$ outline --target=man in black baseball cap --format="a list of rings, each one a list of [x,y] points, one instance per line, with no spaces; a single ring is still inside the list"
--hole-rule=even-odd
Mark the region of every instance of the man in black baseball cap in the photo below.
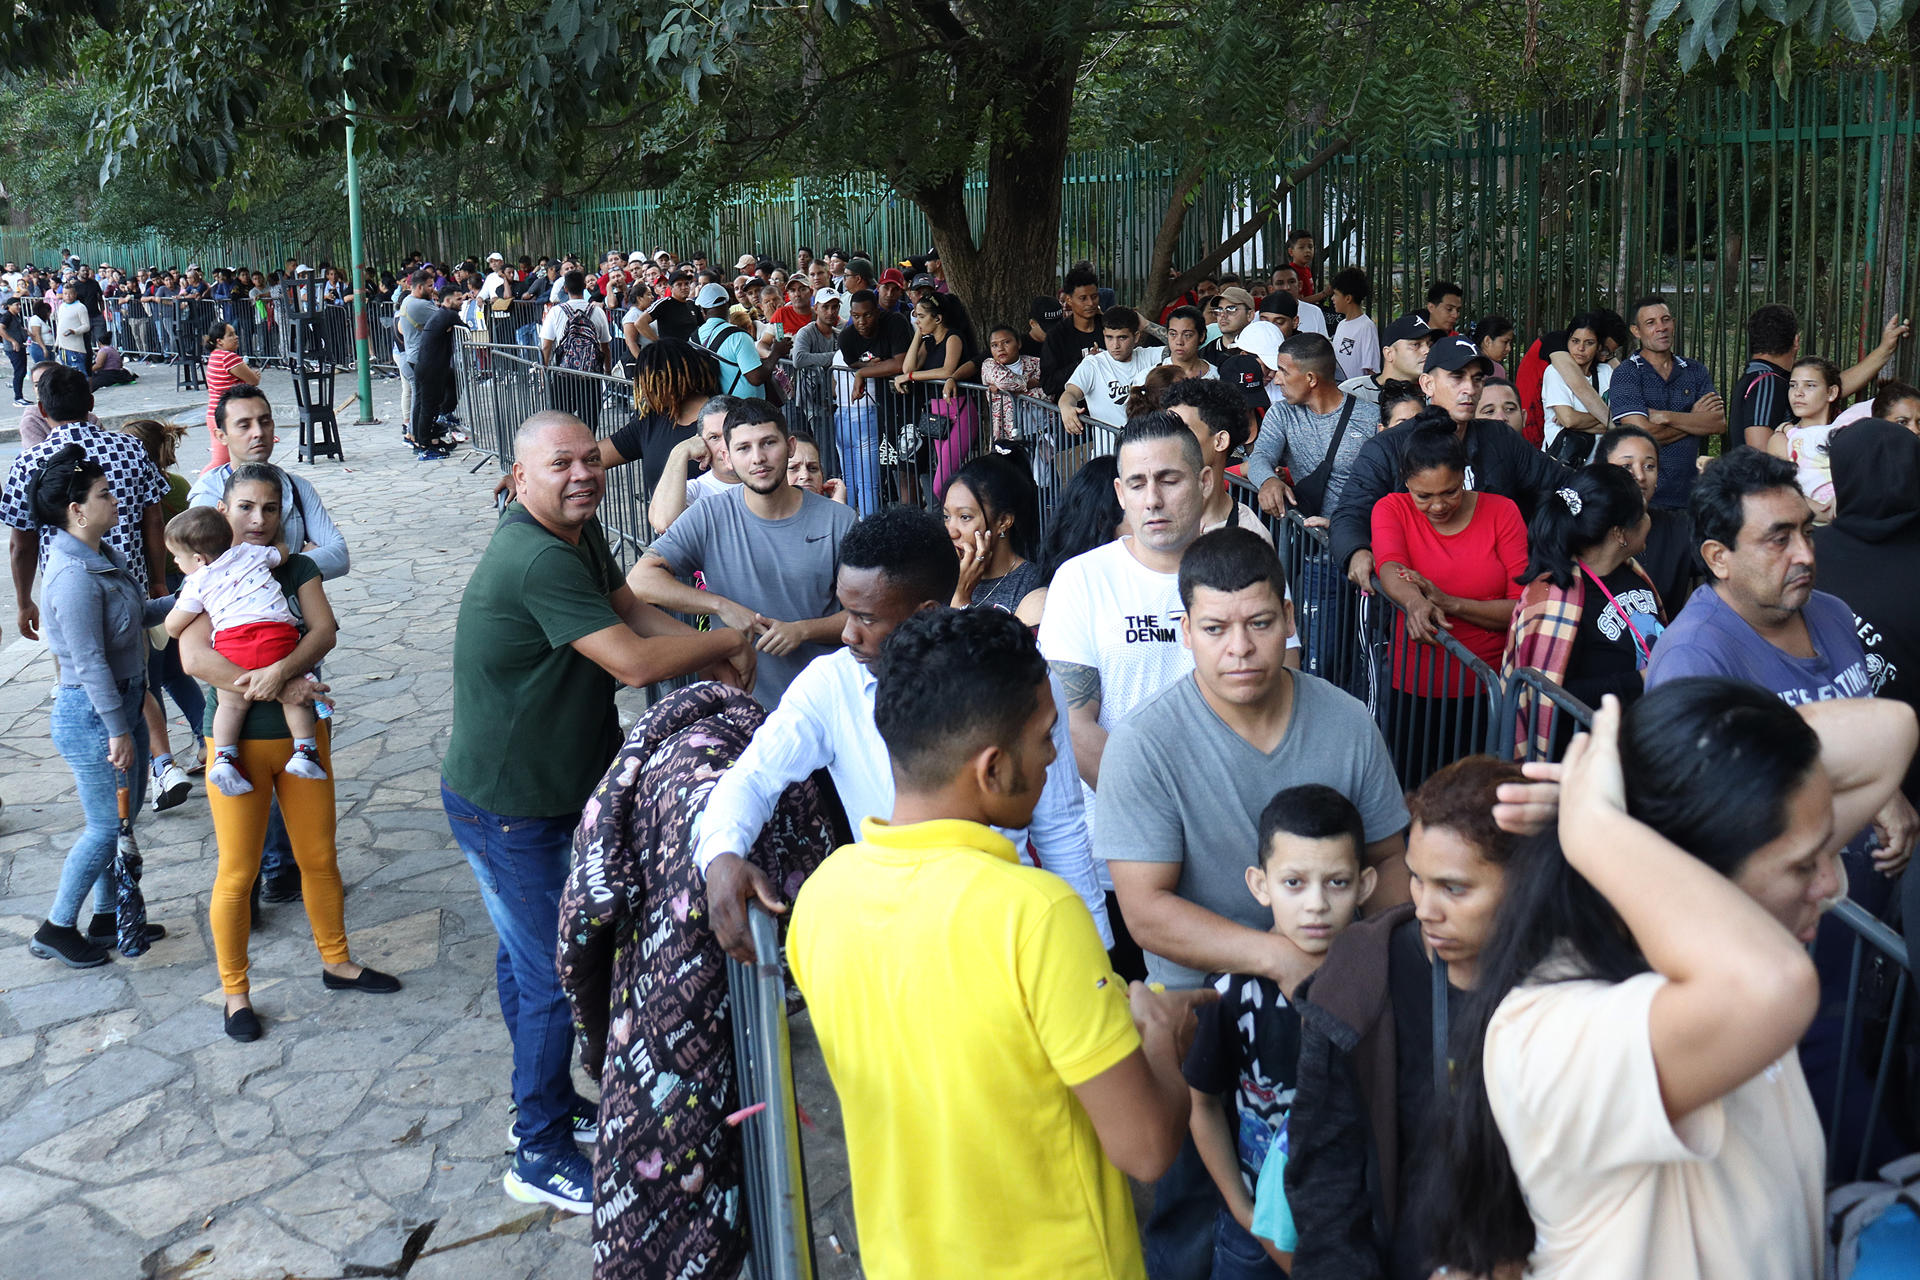
[[[1386,326],[1380,335],[1383,367],[1379,374],[1356,376],[1340,384],[1340,390],[1369,402],[1378,403],[1383,385],[1390,380],[1417,383],[1424,372],[1426,358],[1436,336],[1423,316],[1415,312],[1403,315]]]
[[[1540,495],[1563,484],[1566,469],[1501,421],[1473,417],[1480,386],[1491,371],[1491,362],[1467,339],[1452,334],[1431,342],[1419,380],[1430,405],[1414,418],[1374,435],[1362,446],[1331,519],[1332,555],[1355,585],[1366,591],[1375,565],[1371,545],[1371,515],[1375,502],[1400,487],[1401,453],[1416,431],[1446,429],[1460,435],[1468,455],[1467,488],[1511,497],[1529,520]]]

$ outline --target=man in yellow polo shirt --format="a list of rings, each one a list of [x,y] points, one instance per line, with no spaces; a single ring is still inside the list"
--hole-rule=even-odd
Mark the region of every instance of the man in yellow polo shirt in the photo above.
[[[1126,1174],[1152,1182],[1170,1165],[1187,1130],[1189,1102],[1179,1067],[1194,1030],[1194,1006],[1213,992],[1154,993],[1115,977],[1085,904],[1057,875],[1019,864],[1013,846],[990,828],[1028,825],[1052,757],[1053,705],[1046,666],[1025,626],[1001,611],[936,609],[914,615],[889,638],[876,673],[875,720],[892,764],[897,792],[891,822],[866,819],[861,842],[835,851],[810,877],[796,898],[787,951],[806,1000],[844,1113],[863,1268],[871,1280],[1145,1278]]]

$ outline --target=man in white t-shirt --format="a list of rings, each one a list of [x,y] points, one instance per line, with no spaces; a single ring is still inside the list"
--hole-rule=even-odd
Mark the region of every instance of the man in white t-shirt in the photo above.
[[[1363,269],[1349,266],[1335,274],[1330,283],[1330,305],[1341,318],[1331,338],[1341,380],[1370,377],[1383,369],[1383,354],[1377,324],[1364,310],[1371,293],[1370,280]]]
[[[1300,296],[1300,280],[1297,272],[1291,264],[1283,263],[1271,273],[1271,286],[1274,290],[1291,295],[1298,304],[1298,332],[1308,332],[1328,336],[1328,330],[1324,314],[1317,304],[1307,301]]]
[[[1080,775],[1092,794],[1109,730],[1128,712],[1192,669],[1193,659],[1179,635],[1180,602],[1177,579],[1181,555],[1199,535],[1207,499],[1215,482],[1194,433],[1176,415],[1155,413],[1127,428],[1118,450],[1117,494],[1133,533],[1068,560],[1056,571],[1038,633],[1042,650],[1067,693],[1067,711]]]
[[[485,277],[480,288],[480,296],[489,301],[499,298],[509,298],[511,294],[511,285],[505,273],[506,268],[504,256],[500,251],[489,254],[487,263],[489,272]]]
[[[543,363],[554,363],[556,349],[566,338],[570,320],[576,313],[584,311],[599,355],[594,365],[568,362],[566,349],[561,347],[560,358],[566,367],[583,369],[592,372],[603,372],[607,367],[607,349],[611,342],[611,330],[605,311],[584,299],[586,285],[583,273],[573,268],[563,276],[558,286],[562,294],[562,300],[548,311],[541,324],[540,333]]]
[[[1058,401],[1064,427],[1075,435],[1083,431],[1082,413],[1100,423],[1123,428],[1127,420],[1125,404],[1131,387],[1165,358],[1165,347],[1139,347],[1140,317],[1132,308],[1117,306],[1104,310],[1101,321],[1104,350],[1085,357],[1070,377]]]

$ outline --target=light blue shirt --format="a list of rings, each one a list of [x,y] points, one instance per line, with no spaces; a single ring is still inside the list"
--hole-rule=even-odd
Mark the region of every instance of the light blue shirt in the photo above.
[[[865,817],[890,818],[895,796],[890,758],[874,720],[876,677],[844,647],[814,660],[796,676],[737,762],[720,776],[698,821],[694,860],[701,872],[722,853],[745,853],[757,840],[786,788],[824,767],[829,772],[854,832]],[[1056,753],[1028,830],[1002,832],[1024,855],[1030,844],[1039,865],[1064,879],[1088,907],[1105,946],[1113,946],[1104,895],[1094,869],[1087,818],[1065,714],[1058,716],[1052,735]],[[1056,705],[1066,706],[1064,691],[1050,675]]]
[[[323,580],[331,580],[347,574],[350,567],[350,557],[344,537],[332,521],[318,492],[307,480],[283,468],[282,507],[282,534],[289,553],[305,553],[319,568]],[[234,465],[227,463],[213,468],[199,476],[190,488],[189,504],[193,506],[216,506],[220,501]],[[314,547],[305,549],[310,541]]]

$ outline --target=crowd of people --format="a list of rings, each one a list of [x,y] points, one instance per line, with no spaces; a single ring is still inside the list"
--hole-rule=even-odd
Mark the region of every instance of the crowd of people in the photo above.
[[[1911,1072],[1875,1123],[1831,1108],[1832,1086],[1863,1071],[1834,1047],[1849,974],[1837,899],[1913,928],[1919,613],[1898,567],[1920,553],[1920,389],[1881,377],[1909,330],[1897,317],[1851,367],[1803,355],[1793,312],[1770,304],[1749,322],[1751,364],[1724,399],[1705,365],[1681,355],[1670,300],[1653,294],[1532,336],[1436,279],[1418,309],[1376,325],[1368,273],[1327,263],[1300,232],[1270,273],[1211,278],[1151,316],[1119,302],[1084,262],[1011,324],[976,322],[929,253],[894,266],[840,251],[717,267],[697,253],[401,265],[394,322],[416,446],[446,448],[453,328],[583,380],[517,426],[499,521],[460,600],[442,806],[492,922],[515,1108],[506,1193],[593,1217],[597,1276],[737,1275],[747,1264],[723,955],[754,961],[750,912],[776,915],[844,1114],[863,1267],[869,1275],[1352,1276],[1817,1276],[1824,1270],[1826,1151],[1889,1157],[1918,1146]],[[219,858],[211,920],[232,1037],[265,1034],[247,993],[248,894],[305,898],[327,985],[379,993],[399,985],[348,957],[334,847],[323,660],[338,631],[323,583],[349,571],[345,544],[310,483],[272,467],[272,408],[254,380],[234,374],[209,404],[218,462],[192,484],[165,474],[172,434],[98,429],[85,374],[57,363],[37,377],[44,431],[0,491],[25,636],[46,633],[63,671],[53,724],[87,817],[33,951],[76,966],[108,960],[114,769],[177,804],[160,695],[205,726]],[[1457,726],[1478,694],[1469,662],[1505,678],[1530,668],[1594,710],[1590,730],[1524,699],[1500,759],[1474,747],[1436,770],[1388,747],[1396,725]],[[1331,679],[1361,593],[1394,619],[1379,690]],[[638,463],[650,540],[624,573],[607,535],[608,469]],[[622,742],[617,687],[664,689]],[[632,383],[633,414],[602,424],[612,378]],[[574,1088],[575,1049],[601,1081],[598,1105]],[[1152,1186],[1142,1223],[1127,1178]]]

